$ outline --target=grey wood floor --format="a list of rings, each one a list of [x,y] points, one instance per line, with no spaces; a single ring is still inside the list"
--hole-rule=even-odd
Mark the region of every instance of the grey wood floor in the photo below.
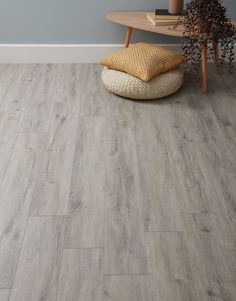
[[[184,87],[176,94],[162,101],[136,102],[123,99],[111,94],[105,90],[101,82],[101,67],[93,64],[75,65],[0,65],[0,301],[205,301],[209,300],[226,301],[236,301],[236,76],[217,77],[211,68],[209,76],[208,93],[203,96],[195,79],[187,75]]]

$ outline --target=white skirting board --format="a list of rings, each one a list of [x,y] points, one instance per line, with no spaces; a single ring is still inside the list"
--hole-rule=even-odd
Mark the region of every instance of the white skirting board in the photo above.
[[[111,53],[115,51],[125,46],[121,44],[51,44],[53,45],[45,44],[0,44],[0,63],[98,63],[102,58]],[[177,52],[181,52],[181,44],[155,44],[158,46],[173,50]],[[236,46],[234,49],[236,59]]]
[[[70,45],[68,44],[57,45],[39,44],[0,44],[0,63],[95,63],[99,62],[102,58],[111,53],[125,46],[124,45],[118,44],[75,44]],[[181,52],[181,45],[177,44],[157,45],[159,46]]]

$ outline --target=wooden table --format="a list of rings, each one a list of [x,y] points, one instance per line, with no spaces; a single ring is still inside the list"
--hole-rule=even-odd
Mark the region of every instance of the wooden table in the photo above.
[[[131,39],[132,32],[134,28],[142,30],[161,34],[178,37],[183,37],[184,28],[181,24],[175,29],[170,28],[170,26],[155,26],[151,24],[151,23],[147,18],[147,12],[112,12],[107,14],[107,18],[109,21],[123,25],[128,27],[125,40],[125,47],[128,47]],[[207,86],[207,39],[202,48],[202,92],[206,94]],[[219,46],[216,42],[214,46],[215,52],[215,65],[217,74],[219,74]],[[235,22],[232,23],[236,24]]]

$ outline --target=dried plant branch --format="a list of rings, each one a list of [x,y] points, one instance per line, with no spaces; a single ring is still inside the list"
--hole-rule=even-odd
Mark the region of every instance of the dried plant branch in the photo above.
[[[234,55],[234,45],[236,38],[236,32],[235,28],[231,22],[231,20],[226,13],[226,9],[222,4],[222,0],[191,0],[186,5],[184,13],[184,25],[185,29],[182,46],[186,59],[187,68],[193,71],[194,73],[199,74],[201,59],[201,50],[203,45],[207,42],[210,46],[208,49],[208,58],[214,60],[215,57],[214,44],[219,43],[220,50],[219,53],[219,63],[220,71],[221,73],[226,62],[228,67],[228,71],[231,72],[233,67]]]

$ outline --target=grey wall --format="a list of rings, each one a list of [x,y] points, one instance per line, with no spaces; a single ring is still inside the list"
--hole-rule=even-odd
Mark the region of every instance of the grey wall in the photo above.
[[[17,43],[42,44],[68,44],[99,44],[122,43],[124,38],[125,28],[111,23],[106,20],[106,13],[110,11],[121,10],[153,10],[158,7],[161,8],[166,8],[168,4],[168,0],[0,0],[0,43],[19,44]],[[138,40],[162,43],[170,42],[171,43],[177,42],[178,40],[155,34],[140,32],[136,31],[132,41],[138,41]],[[236,19],[236,0],[225,0],[224,3],[227,6],[229,14],[232,18]]]

